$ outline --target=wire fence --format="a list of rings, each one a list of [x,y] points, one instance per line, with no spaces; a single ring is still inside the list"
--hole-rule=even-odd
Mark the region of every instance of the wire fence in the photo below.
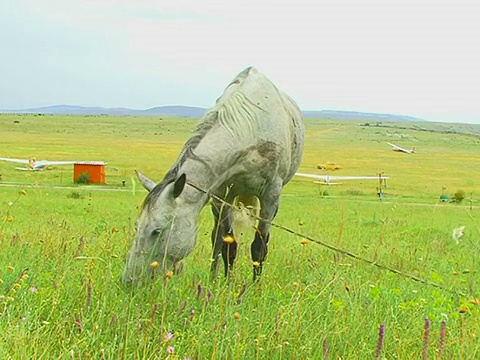
[[[399,270],[395,268],[361,256],[352,252],[332,245],[324,241],[315,238],[274,222],[263,219],[255,214],[250,215],[257,220],[267,222],[271,224],[274,227],[291,234],[302,238],[326,248],[354,259],[358,261],[372,265],[380,269],[385,270],[417,282],[440,289],[447,292],[464,297],[466,297],[467,294],[457,289],[451,289],[434,282],[430,281],[418,276]],[[237,210],[241,210],[233,204],[232,204],[204,189],[203,189],[192,183],[187,181],[187,184],[225,205]]]

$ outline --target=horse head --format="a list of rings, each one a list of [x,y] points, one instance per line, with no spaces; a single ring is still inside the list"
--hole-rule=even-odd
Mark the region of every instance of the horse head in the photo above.
[[[174,179],[166,179],[158,184],[137,171],[137,175],[141,183],[149,192],[144,202],[137,224],[135,239],[122,280],[127,283],[138,282],[150,277],[154,277],[156,273],[163,274],[168,270],[177,271],[181,269],[178,263],[194,249],[196,240],[196,222],[189,213],[188,204],[181,195],[184,191],[186,182],[186,175],[183,174]]]

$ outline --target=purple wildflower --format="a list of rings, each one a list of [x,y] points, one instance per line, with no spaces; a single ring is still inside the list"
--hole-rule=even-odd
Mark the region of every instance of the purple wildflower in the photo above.
[[[445,347],[446,333],[446,321],[442,321],[441,326],[440,340],[439,353],[439,357],[440,359],[443,355]]]
[[[201,284],[199,284],[197,288],[197,299],[199,299],[203,294],[204,290]]]
[[[167,351],[168,354],[173,355],[175,351],[175,350],[173,346],[168,346]]]
[[[428,353],[429,339],[431,324],[431,323],[427,316],[425,319],[425,329],[424,333],[423,342],[422,359],[427,360],[428,358]]]
[[[33,285],[30,289],[30,291],[34,293],[37,292],[38,292],[38,288],[34,286]]]
[[[376,352],[375,359],[380,359],[384,344],[385,332],[386,325],[385,324],[381,324],[379,332],[379,338],[378,340]]]
[[[165,335],[164,336],[164,340],[165,342],[169,342],[169,341],[173,340],[174,336],[175,335],[171,332],[169,332]]]
[[[210,299],[213,297],[213,293],[210,291],[208,291],[207,295],[207,299],[205,303],[205,305],[208,305],[210,303]]]

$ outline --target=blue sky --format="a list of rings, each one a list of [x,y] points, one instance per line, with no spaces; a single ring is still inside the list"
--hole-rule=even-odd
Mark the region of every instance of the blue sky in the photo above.
[[[235,75],[247,66],[255,66],[298,102],[301,108],[307,110],[343,110],[403,114],[435,121],[480,123],[480,23],[478,19],[480,4],[472,1],[439,2],[411,0],[397,1],[315,1],[298,0],[285,3],[259,0],[225,1],[138,0],[134,1],[92,0],[3,0],[0,5],[0,108],[13,109],[61,104],[142,109],[162,105],[182,105],[210,107]]]

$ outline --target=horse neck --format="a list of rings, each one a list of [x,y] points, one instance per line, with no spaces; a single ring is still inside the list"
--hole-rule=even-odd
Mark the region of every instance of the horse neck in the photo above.
[[[183,200],[192,213],[199,214],[203,208],[207,203],[209,199],[206,192],[215,181],[216,175],[212,170],[212,169],[206,162],[196,159],[187,159],[180,169],[180,173],[185,173],[187,177],[187,184],[181,195]]]

